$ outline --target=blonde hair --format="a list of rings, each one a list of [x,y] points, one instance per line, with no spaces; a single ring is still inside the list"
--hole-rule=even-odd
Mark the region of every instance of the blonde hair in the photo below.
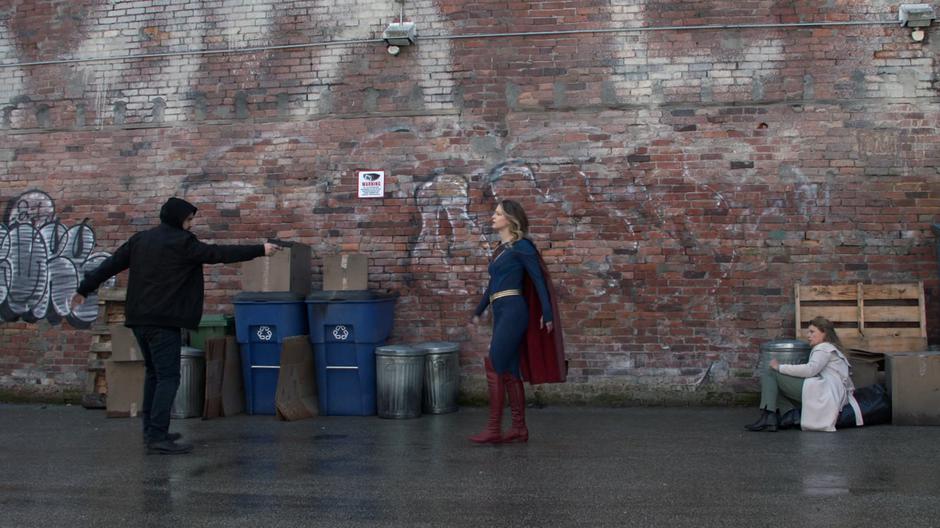
[[[518,202],[506,199],[501,201],[499,205],[503,212],[503,214],[510,224],[509,229],[512,239],[511,243],[516,242],[527,236],[529,224],[527,216],[523,208]]]

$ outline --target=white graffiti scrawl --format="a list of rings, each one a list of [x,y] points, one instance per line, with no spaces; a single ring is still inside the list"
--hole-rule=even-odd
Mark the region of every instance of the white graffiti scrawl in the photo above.
[[[98,315],[97,296],[93,294],[72,312],[69,302],[85,272],[93,269],[110,255],[104,252],[94,252],[95,234],[86,221],[68,228],[56,217],[53,199],[43,191],[33,190],[22,194],[11,202],[5,223],[0,223],[0,320],[8,322],[20,320],[33,323],[45,318],[55,325],[66,319],[73,327],[88,328]]]

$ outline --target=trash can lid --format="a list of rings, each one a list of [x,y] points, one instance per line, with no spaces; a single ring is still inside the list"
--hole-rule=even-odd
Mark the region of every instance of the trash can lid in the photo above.
[[[181,357],[197,357],[199,358],[204,357],[204,351],[200,349],[188,346],[181,346]]]
[[[236,294],[233,299],[233,303],[240,303],[277,302],[299,302],[304,300],[303,295],[290,292],[257,292],[247,291]]]
[[[459,351],[459,343],[440,341],[438,342],[425,342],[414,345],[414,347],[425,351],[430,354],[446,353]]]
[[[233,316],[225,314],[207,314],[202,316],[199,325],[201,327],[224,327],[233,325],[234,320]]]
[[[311,294],[306,297],[306,301],[329,301],[333,302],[350,301],[356,301],[385,300],[399,297],[399,293],[388,290],[323,290]]]
[[[426,355],[426,351],[414,347],[409,345],[386,345],[375,348],[375,355],[404,357],[415,356],[422,356]]]
[[[811,348],[808,342],[800,340],[794,340],[785,339],[781,340],[776,340],[762,343],[760,347],[762,351],[766,350],[767,351],[774,350],[781,351],[810,350]]]

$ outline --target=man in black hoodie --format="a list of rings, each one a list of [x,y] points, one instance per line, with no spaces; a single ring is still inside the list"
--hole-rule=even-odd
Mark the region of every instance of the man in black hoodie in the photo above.
[[[196,329],[201,319],[204,296],[203,264],[240,262],[271,255],[280,248],[270,243],[254,245],[212,245],[201,242],[189,231],[197,208],[184,200],[172,197],[162,207],[160,213],[161,225],[134,235],[93,271],[87,273],[77,289],[72,305],[80,304],[107,279],[129,268],[124,324],[133,330],[145,360],[146,372],[142,414],[144,438],[149,453],[174,454],[186,453],[192,450],[192,445],[178,442],[179,433],[169,433],[170,412],[180,381],[181,328]]]

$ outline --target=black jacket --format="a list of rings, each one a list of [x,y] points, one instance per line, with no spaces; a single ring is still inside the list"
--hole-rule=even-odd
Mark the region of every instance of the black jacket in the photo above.
[[[183,219],[196,212],[196,208],[182,200],[172,198],[161,209],[161,225],[135,234],[94,270],[87,273],[76,291],[86,297],[110,277],[130,268],[125,309],[127,326],[158,326],[196,329],[201,318],[204,298],[203,264],[243,262],[264,255],[264,245],[213,245],[200,242],[194,234],[182,228]]]

